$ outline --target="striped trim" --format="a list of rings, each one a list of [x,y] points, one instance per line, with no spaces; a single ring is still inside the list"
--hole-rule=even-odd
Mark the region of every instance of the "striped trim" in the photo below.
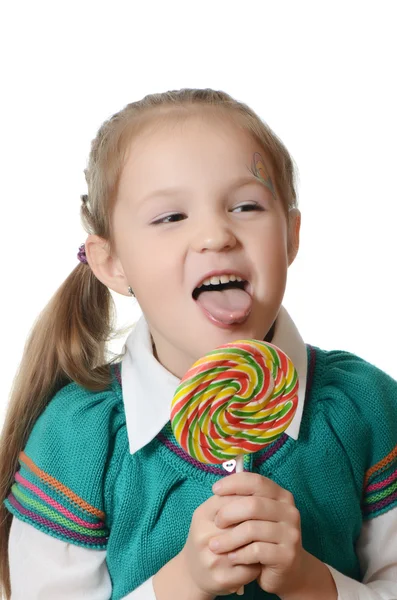
[[[19,460],[33,473],[45,483],[53,488],[57,492],[67,497],[71,502],[75,504],[81,509],[89,514],[99,518],[100,519],[105,520],[105,513],[87,503],[71,490],[56,479],[42,470],[22,451],[19,456]]]
[[[362,508],[365,517],[370,518],[386,512],[397,505],[397,445],[387,456],[367,471],[364,483],[363,503]]]
[[[388,455],[367,471],[364,483],[364,487],[366,487],[371,479],[376,476],[377,472],[381,473],[388,468],[390,464],[394,462],[397,458],[397,445]]]
[[[388,485],[397,481],[397,469],[383,482],[375,483],[368,486],[366,491],[369,493],[373,492],[373,491],[382,489],[385,485]]]
[[[288,441],[289,437],[286,433],[283,433],[278,440],[275,441],[271,446],[264,450],[262,454],[256,458],[253,462],[254,466],[258,467],[272,456]]]
[[[217,475],[221,475],[225,474],[225,471],[221,465],[217,466],[213,465],[208,465],[200,462],[192,457],[170,439],[163,433],[161,432],[156,436],[158,440],[170,450],[176,454],[181,458],[195,467],[209,473]]]
[[[76,516],[70,511],[62,506],[62,505],[42,491],[36,486],[30,482],[20,475],[20,473],[16,473],[15,480],[21,484],[20,488],[24,487],[33,492],[42,500],[52,507],[67,518],[71,519],[80,525],[89,529],[99,529],[103,524],[100,522],[95,523],[91,523],[80,518]]]
[[[107,542],[107,536],[105,537],[99,538],[81,534],[53,522],[25,508],[15,497],[13,493],[11,493],[5,502],[9,509],[13,508],[12,513],[19,516],[23,520],[34,525],[39,528],[49,532],[58,537],[66,538],[70,540],[78,541],[86,544],[104,547]]]
[[[104,512],[92,506],[59,481],[41,469],[22,451],[19,456],[21,468],[15,475],[15,481],[5,502],[8,509],[17,517],[31,524],[37,528],[58,538],[91,547],[102,548],[106,546],[110,530],[106,526]]]

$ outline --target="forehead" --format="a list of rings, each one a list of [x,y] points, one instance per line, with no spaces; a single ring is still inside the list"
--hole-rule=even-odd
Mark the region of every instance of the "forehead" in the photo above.
[[[260,152],[269,173],[271,172],[270,165],[262,148],[252,135],[239,124],[231,119],[214,115],[192,115],[181,118],[166,118],[154,122],[136,137],[129,146],[119,184],[119,196],[147,193],[161,185],[173,187],[177,186],[192,187],[199,185],[217,185],[240,176],[248,176],[255,152]]]

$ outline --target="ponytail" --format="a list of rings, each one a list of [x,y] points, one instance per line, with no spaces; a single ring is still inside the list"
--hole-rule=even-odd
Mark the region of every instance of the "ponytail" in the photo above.
[[[43,411],[53,395],[68,383],[74,381],[88,389],[97,391],[106,388],[110,382],[110,365],[117,360],[118,356],[106,365],[106,342],[111,338],[115,313],[113,299],[108,288],[95,277],[88,265],[79,264],[72,272],[56,292],[36,321],[25,345],[23,356],[13,381],[8,407],[0,440],[0,598],[4,594],[7,600],[11,596],[8,556],[8,542],[12,516],[3,504],[10,490],[18,464],[18,455],[25,445],[35,422]]]

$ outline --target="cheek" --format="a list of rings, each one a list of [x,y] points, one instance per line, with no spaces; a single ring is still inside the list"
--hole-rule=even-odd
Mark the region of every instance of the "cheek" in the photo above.
[[[272,231],[272,235],[264,236],[263,241],[254,248],[255,261],[268,283],[278,286],[282,284],[286,278],[288,267],[288,261],[287,240],[284,232],[281,227],[278,232]]]
[[[141,252],[137,258],[129,262],[129,271],[131,275],[131,281],[135,281],[136,291],[140,290],[142,295],[146,298],[153,299],[153,302],[160,303],[171,296],[178,289],[177,284],[178,271],[175,260],[172,260],[172,254],[163,251],[158,253],[154,248],[149,248],[146,253]]]
[[[279,220],[274,220],[276,221],[270,224],[265,231],[262,231],[259,237],[260,242],[259,245],[262,249],[262,252],[266,259],[271,261],[274,260],[278,261],[283,259],[283,257],[288,255],[288,234],[286,224]]]

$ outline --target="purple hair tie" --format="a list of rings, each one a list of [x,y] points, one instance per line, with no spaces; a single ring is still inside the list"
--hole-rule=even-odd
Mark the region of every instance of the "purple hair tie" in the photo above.
[[[85,244],[82,244],[79,248],[79,253],[78,251],[77,257],[81,263],[88,264],[85,251]]]

